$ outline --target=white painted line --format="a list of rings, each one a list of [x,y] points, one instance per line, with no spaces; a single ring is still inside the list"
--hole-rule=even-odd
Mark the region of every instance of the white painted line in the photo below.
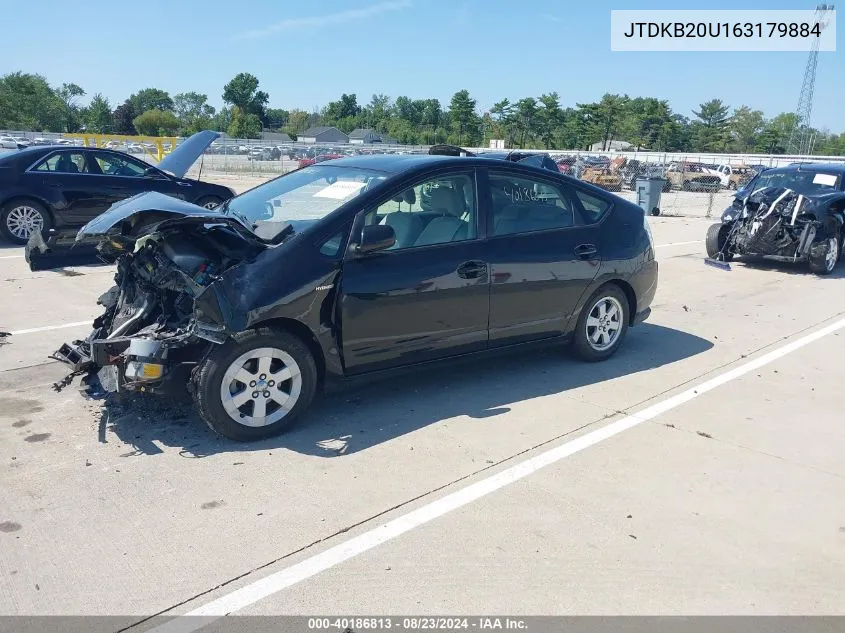
[[[692,241],[688,241],[656,245],[655,248],[662,248],[676,246],[695,244],[703,243],[705,240],[694,240]]]
[[[24,258],[24,255],[8,255],[6,256],[0,256],[0,259],[7,259],[20,258]]]
[[[10,332],[11,335],[18,335],[35,333],[81,326],[86,325],[91,325],[93,318],[86,321],[70,323],[60,325],[39,327],[14,331]]]
[[[845,328],[845,317],[825,327],[723,373],[717,376],[624,418],[519,463],[500,472],[454,492],[304,560],[211,601],[185,614],[199,617],[177,617],[153,629],[147,633],[190,633],[221,617],[231,614],[342,563],[526,477],[545,467],[639,425],[797,350],[838,330]]]

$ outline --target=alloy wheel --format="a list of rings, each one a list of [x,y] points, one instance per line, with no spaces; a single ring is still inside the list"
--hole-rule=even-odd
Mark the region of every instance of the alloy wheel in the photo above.
[[[215,201],[208,201],[202,205],[202,207],[211,210],[217,208],[219,205],[219,203]]]
[[[38,210],[28,205],[20,205],[9,210],[6,216],[6,226],[8,230],[14,237],[22,240],[26,240],[34,233],[43,229],[44,223],[44,218]]]
[[[825,255],[825,269],[828,271],[832,271],[837,263],[839,255],[839,243],[838,238],[834,236],[829,238],[827,251]]]
[[[243,354],[230,364],[222,380],[220,391],[223,408],[232,420],[244,426],[257,427],[272,425],[286,416],[298,401],[302,388],[302,377],[300,367],[291,355],[279,349],[266,347],[251,350]]]
[[[618,339],[622,328],[623,309],[617,298],[610,296],[600,297],[589,312],[585,325],[588,343],[596,351],[604,351],[612,347]]]

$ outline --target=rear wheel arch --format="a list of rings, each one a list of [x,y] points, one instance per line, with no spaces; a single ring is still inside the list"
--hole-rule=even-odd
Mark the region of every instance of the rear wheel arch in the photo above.
[[[626,281],[619,279],[614,279],[602,284],[602,288],[608,285],[615,285],[620,288],[625,295],[628,302],[629,314],[629,325],[633,325],[637,311],[637,299],[636,294],[632,286]]]

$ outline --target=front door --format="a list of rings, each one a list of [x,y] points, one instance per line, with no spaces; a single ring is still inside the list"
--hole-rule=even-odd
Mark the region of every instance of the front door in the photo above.
[[[596,276],[600,268],[602,244],[597,222],[611,205],[601,198],[555,181],[501,169],[490,170],[489,177],[492,208],[488,259],[491,269],[490,346],[497,346],[556,336],[564,333],[585,290]]]
[[[132,157],[119,153],[100,150],[95,150],[88,153],[89,163],[92,173],[98,174],[92,185],[96,187],[98,192],[108,201],[108,206],[137,194],[149,191],[156,191],[184,199],[190,187],[182,187],[159,172],[146,173],[149,165]]]
[[[355,226],[380,223],[392,226],[398,240],[393,248],[368,256],[346,255],[341,282],[340,312],[343,359],[347,373],[353,374],[420,362],[485,349],[488,336],[489,278],[485,243],[478,238],[478,211],[476,181],[473,172],[430,177],[365,212]]]

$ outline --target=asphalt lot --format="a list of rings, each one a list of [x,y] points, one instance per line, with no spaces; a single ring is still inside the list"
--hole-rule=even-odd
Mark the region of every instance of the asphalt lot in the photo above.
[[[10,332],[0,354],[0,614],[245,614],[845,614],[845,429],[842,424],[841,360],[845,351],[845,263],[829,278],[814,277],[800,266],[737,263],[731,273],[705,267],[702,218],[652,218],[660,267],[660,286],[649,322],[632,330],[621,353],[603,364],[582,364],[556,348],[424,371],[330,394],[291,432],[274,440],[242,445],[215,438],[187,407],[142,400],[120,406],[83,400],[73,387],[56,394],[49,387],[65,370],[44,357],[64,341],[87,334],[97,296],[111,286],[109,267],[78,267],[31,274],[18,248],[0,248],[0,330]]]

